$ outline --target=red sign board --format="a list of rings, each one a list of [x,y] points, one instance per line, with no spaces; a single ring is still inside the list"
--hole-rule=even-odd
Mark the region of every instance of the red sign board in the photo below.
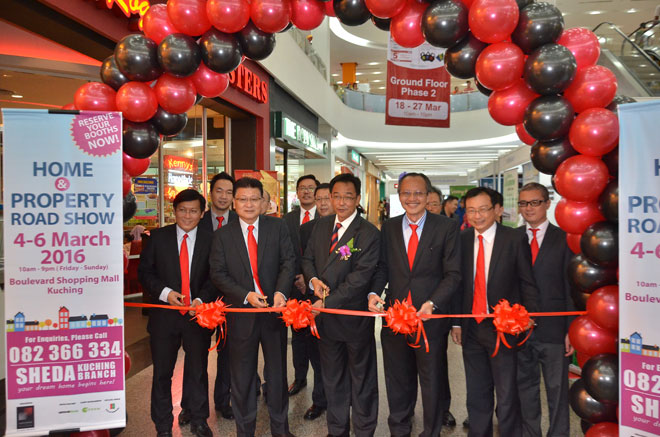
[[[169,155],[165,155],[164,158],[164,168],[170,171],[176,171],[188,173],[195,173],[195,161],[192,159],[177,156]]]
[[[243,93],[260,103],[267,103],[269,94],[268,89],[269,83],[262,79],[243,64],[242,64],[236,69],[229,73],[229,84]]]
[[[405,48],[398,45],[390,38],[388,53],[386,103],[386,124],[393,125],[423,126],[432,127],[449,127],[450,118],[449,116],[450,78],[444,63],[444,55],[445,49],[435,47],[426,43],[414,48]]]
[[[134,14],[138,14],[140,17],[139,24],[139,28],[142,29],[143,17],[151,6],[148,0],[106,0],[106,4],[109,9],[111,9],[115,3],[127,18]]]

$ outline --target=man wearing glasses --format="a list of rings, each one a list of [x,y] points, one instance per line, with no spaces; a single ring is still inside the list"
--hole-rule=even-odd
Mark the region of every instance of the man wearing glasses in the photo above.
[[[442,200],[443,196],[441,191],[435,187],[431,187],[431,191],[428,194],[428,200],[426,206],[426,210],[431,213],[438,215],[440,215],[442,211]]]
[[[318,219],[304,253],[302,267],[306,279],[314,293],[316,301],[313,306],[329,308],[367,311],[371,281],[379,258],[380,238],[377,228],[358,215],[357,209],[360,199],[361,180],[351,174],[346,173],[334,177],[330,183],[332,204],[336,214]],[[358,437],[373,437],[377,423],[378,409],[378,395],[374,319],[369,317],[358,317],[329,314],[322,314],[317,318],[320,336],[319,348],[323,370],[323,381],[328,404],[327,421],[329,436],[349,436],[351,409],[354,434]]]
[[[410,298],[420,317],[432,314],[450,314],[452,301],[459,288],[461,278],[460,271],[459,232],[458,222],[447,217],[426,213],[428,195],[433,191],[430,181],[423,173],[408,173],[399,180],[398,192],[405,214],[391,219],[383,224],[381,236],[381,252],[378,266],[373,282],[373,292],[369,296],[369,309],[374,312],[382,311],[381,305],[385,306],[385,310],[397,300],[402,302]],[[422,437],[439,436],[449,411],[446,355],[450,322],[446,319],[423,320],[430,350],[409,347],[416,339],[393,333],[390,329],[383,328],[381,332],[385,377],[389,408],[388,424],[391,436],[410,436],[418,390],[418,380],[421,387],[423,410],[423,426]],[[383,300],[380,295],[388,282],[389,284]]]
[[[522,410],[523,436],[530,437],[541,437],[540,371],[542,371],[546,389],[549,412],[549,425],[548,436],[570,436],[568,402],[568,356],[572,356],[573,350],[568,337],[568,328],[572,319],[567,317],[543,317],[538,320],[535,330],[518,354],[518,388],[521,404],[525,406]],[[540,294],[539,299],[539,310],[545,312],[575,311],[566,272],[572,254],[567,245],[565,232],[547,221],[547,212],[550,205],[549,193],[546,187],[537,183],[528,183],[520,190],[518,206],[526,224],[518,230],[527,237],[532,255],[533,271]]]
[[[538,292],[532,271],[530,248],[525,235],[515,229],[505,227],[496,222],[497,215],[494,207],[498,201],[498,196],[493,190],[483,187],[477,187],[466,192],[466,214],[472,227],[461,232],[461,264],[463,291],[454,305],[457,311],[479,315],[491,312],[501,299],[507,299],[511,305],[519,303],[525,306],[529,312],[537,311]],[[493,432],[494,391],[497,398],[497,416],[500,436],[521,437],[521,416],[517,385],[517,351],[514,347],[521,339],[507,335],[507,343],[514,348],[500,347],[496,355],[492,357],[496,343],[496,332],[491,318],[476,317],[454,322],[452,337],[455,343],[462,345],[467,387],[467,407],[469,419],[469,436],[492,436]]]
[[[234,208],[240,220],[230,223],[214,233],[210,259],[210,276],[215,286],[223,291],[229,304],[235,308],[260,308],[285,306],[294,277],[295,258],[286,224],[278,218],[260,215],[263,190],[261,182],[245,176],[234,183]],[[286,387],[286,353],[287,335],[285,326],[276,313],[254,313],[244,314],[228,313],[227,318],[227,344],[229,351],[231,375],[231,398],[238,436],[251,437],[255,435],[257,407],[257,379],[256,375],[259,344],[262,349],[265,363],[264,377],[268,384],[268,395],[266,399],[270,416],[271,433],[275,437],[291,436],[288,423],[288,399]]]

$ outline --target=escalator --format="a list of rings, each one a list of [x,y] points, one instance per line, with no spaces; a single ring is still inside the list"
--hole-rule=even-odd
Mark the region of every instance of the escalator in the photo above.
[[[606,67],[613,71],[617,77],[619,88],[618,94],[623,94],[632,97],[660,97],[660,24],[655,22],[644,23],[635,31],[628,36],[612,23],[605,22],[598,25],[593,31],[598,37],[601,44],[601,54],[598,64]]]

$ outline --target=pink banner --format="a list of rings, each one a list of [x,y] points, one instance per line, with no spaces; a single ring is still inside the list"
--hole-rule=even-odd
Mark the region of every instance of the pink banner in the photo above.
[[[653,355],[642,355],[642,348],[641,337],[636,333],[629,339],[632,340],[631,351],[622,350],[620,355],[622,372],[621,391],[621,410],[629,413],[621,416],[621,425],[648,432],[654,435],[660,435],[660,358],[655,347]],[[635,344],[639,338],[639,347]]]

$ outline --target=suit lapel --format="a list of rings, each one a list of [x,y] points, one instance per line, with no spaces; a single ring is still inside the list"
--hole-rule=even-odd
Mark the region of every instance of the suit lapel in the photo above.
[[[171,256],[170,261],[171,265],[175,267],[179,283],[179,289],[181,285],[180,261],[178,244],[177,237],[177,230],[176,225],[172,225],[171,230],[167,235],[167,244],[166,253]]]
[[[265,256],[266,250],[269,240],[269,230],[267,226],[267,223],[263,216],[259,219],[258,242],[257,267],[258,271],[260,268],[263,260]]]
[[[494,271],[498,261],[501,257],[502,252],[504,247],[504,236],[502,231],[501,233],[501,225],[497,224],[496,227],[496,232],[489,266],[489,270],[488,275],[487,284],[489,284]]]
[[[556,239],[557,234],[556,233],[556,228],[551,224],[549,224],[545,234],[543,240],[542,244],[539,250],[535,264],[539,262],[541,259],[545,258],[547,253],[551,251]]]
[[[354,237],[359,227],[361,219],[360,215],[356,215],[351,224],[346,230],[342,236],[339,240],[335,250],[329,254],[328,258],[325,263],[323,270],[327,268],[330,263],[339,258],[338,249],[344,245]],[[330,247],[329,243],[330,237],[328,239],[328,252]],[[331,221],[332,225],[334,229],[334,221]],[[330,238],[331,236],[332,231],[331,229]]]
[[[435,230],[436,224],[432,219],[430,221],[430,213],[427,213],[427,215],[419,242],[417,250],[414,258],[412,272],[420,261],[423,253],[428,247],[432,239],[432,235]]]
[[[392,225],[394,229],[393,234],[394,241],[394,245],[396,248],[395,253],[399,254],[399,261],[403,267],[402,271],[409,271],[409,267],[406,248],[402,230],[403,215],[392,219],[393,223]]]
[[[468,285],[467,289],[470,290],[470,301],[471,302],[473,297],[474,289],[475,263],[474,259],[474,255],[475,233],[474,228],[469,228],[469,231],[466,237],[467,241],[463,248],[465,252],[465,255],[468,261],[467,265],[468,269],[466,273],[468,278]],[[470,309],[473,304],[470,303]]]
[[[245,241],[242,233],[242,229],[238,220],[231,224],[236,229],[232,229],[231,235],[235,246],[248,273],[251,275],[251,270],[249,258]]]

